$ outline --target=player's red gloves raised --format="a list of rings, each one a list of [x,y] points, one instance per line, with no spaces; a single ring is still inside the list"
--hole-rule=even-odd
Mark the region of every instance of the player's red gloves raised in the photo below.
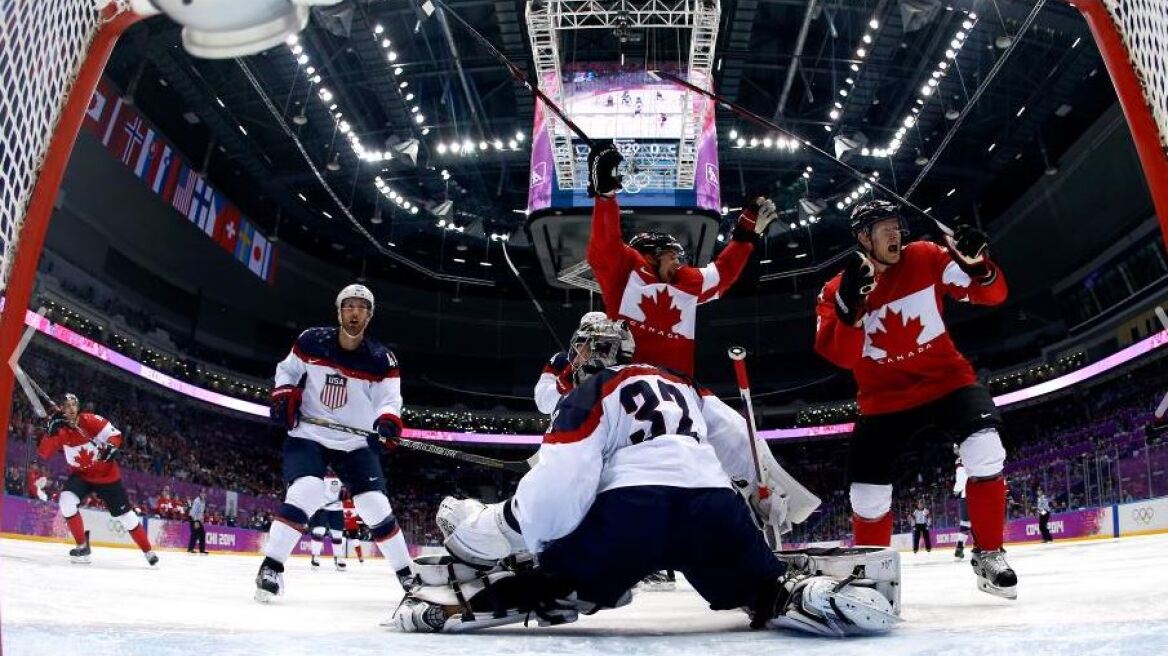
[[[299,422],[299,415],[303,391],[300,387],[288,385],[275,388],[270,395],[270,417],[273,422],[283,425],[288,429],[294,428]]]

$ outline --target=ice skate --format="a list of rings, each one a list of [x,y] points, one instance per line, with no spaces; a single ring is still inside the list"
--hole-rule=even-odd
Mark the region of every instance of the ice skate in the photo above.
[[[88,529],[85,533],[85,538],[82,543],[69,551],[71,562],[79,564],[88,564],[92,561],[90,560],[91,552]]]
[[[159,561],[158,556],[152,551],[148,551],[143,553],[146,560],[151,567],[155,567]]]
[[[315,555],[311,556],[311,565],[314,571],[316,571],[320,566],[320,564]]]
[[[1008,599],[1017,599],[1017,578],[1015,573],[1005,560],[1004,550],[992,551],[983,551],[976,548],[972,550],[971,564],[977,577],[977,583],[979,590],[990,594]]]
[[[964,548],[963,543],[958,543],[955,549],[954,554],[954,558],[957,560],[964,560]]]
[[[346,562],[338,558],[334,558],[334,563],[336,570],[340,571],[342,572],[346,570],[347,566]]]
[[[255,598],[257,602],[268,603],[274,597],[283,593],[283,585],[282,574],[284,565],[270,558],[266,557],[262,563],[256,577],[256,587]]]
[[[660,592],[665,591],[672,591],[676,589],[676,582],[668,579],[665,572],[654,572],[643,579],[640,584],[641,589],[644,591]]]

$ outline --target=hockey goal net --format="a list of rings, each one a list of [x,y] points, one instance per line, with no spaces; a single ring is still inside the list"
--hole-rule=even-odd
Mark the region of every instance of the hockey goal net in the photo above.
[[[127,0],[0,0],[0,290],[5,300],[0,326],[0,427],[7,428],[14,377],[8,363],[17,344],[35,280],[35,272],[47,225],[71,150],[97,84],[117,38],[138,17],[127,9]],[[0,464],[4,459],[6,440],[0,439]]]
[[[1164,0],[1066,0],[1084,15],[1106,65],[1132,133],[1165,238],[1168,243],[1168,2]]]

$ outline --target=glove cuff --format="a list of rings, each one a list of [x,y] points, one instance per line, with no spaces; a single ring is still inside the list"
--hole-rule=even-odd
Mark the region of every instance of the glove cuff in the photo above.
[[[396,414],[390,413],[382,413],[375,422],[374,427],[379,428],[389,423],[396,427],[396,436],[401,436],[404,426],[402,420]]]
[[[753,227],[746,228],[740,220],[732,233],[731,239],[734,241],[746,242],[754,245],[758,245],[762,238],[754,231]]]

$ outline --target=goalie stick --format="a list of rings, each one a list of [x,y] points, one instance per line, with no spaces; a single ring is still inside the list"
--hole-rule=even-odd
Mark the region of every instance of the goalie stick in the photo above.
[[[501,470],[524,473],[530,470],[536,461],[536,455],[527,460],[515,461],[506,461],[430,444],[426,442],[402,438],[395,438],[390,441],[399,446],[413,450],[421,451],[461,461]],[[354,427],[325,420],[305,417],[301,418],[301,422],[368,438],[375,438],[383,443],[387,441],[376,432]]]
[[[740,395],[744,404],[750,450],[754,465],[758,482],[758,494],[760,501],[769,498],[771,493],[764,480],[756,442],[756,431],[755,418],[751,398],[748,376],[745,364],[746,350],[738,345],[728,349],[728,356],[732,360],[734,368]],[[772,549],[781,547],[775,527],[765,524],[764,532],[769,545]]]

